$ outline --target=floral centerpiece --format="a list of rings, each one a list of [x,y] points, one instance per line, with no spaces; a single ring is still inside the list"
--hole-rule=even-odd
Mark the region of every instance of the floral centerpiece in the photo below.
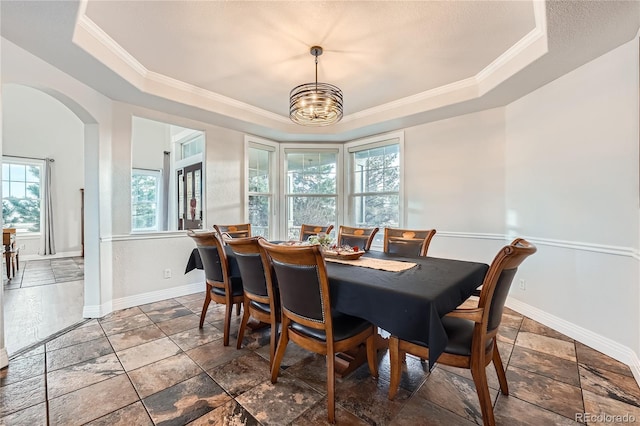
[[[363,253],[358,246],[352,247],[348,245],[344,245],[338,246],[330,236],[324,233],[320,233],[316,235],[308,237],[308,244],[320,245],[321,250],[325,256],[334,257],[347,257]]]
[[[317,244],[321,246],[322,249],[325,249],[331,247],[333,240],[330,235],[328,235],[325,233],[318,233],[320,234],[310,236],[308,239],[309,243],[313,244]]]

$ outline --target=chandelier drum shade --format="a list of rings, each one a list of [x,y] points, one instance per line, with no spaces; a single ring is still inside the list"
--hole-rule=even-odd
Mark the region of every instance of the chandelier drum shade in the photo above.
[[[318,60],[318,56],[322,54],[323,50],[320,46],[313,46],[310,50],[311,55],[315,56],[315,83],[307,83],[297,86],[290,91],[290,117],[292,121],[298,124],[306,126],[326,126],[337,122],[341,120],[343,116],[343,95],[341,90],[337,86],[326,83],[318,82],[317,72]]]

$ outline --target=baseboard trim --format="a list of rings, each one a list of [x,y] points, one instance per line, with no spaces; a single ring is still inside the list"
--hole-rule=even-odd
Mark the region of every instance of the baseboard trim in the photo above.
[[[608,338],[539,309],[512,297],[507,298],[506,306],[528,317],[561,333],[625,364],[628,365],[637,383],[640,385],[640,360],[637,353],[630,348]]]
[[[204,291],[204,285],[202,282],[194,283],[162,290],[155,291],[127,297],[116,299],[101,305],[86,305],[83,309],[83,318],[100,318],[114,311],[125,309],[172,298],[184,296]]]
[[[43,260],[71,257],[82,257],[82,251],[71,251],[69,252],[61,252],[51,255],[44,255],[34,254],[24,255],[20,255],[20,259],[24,261]]]

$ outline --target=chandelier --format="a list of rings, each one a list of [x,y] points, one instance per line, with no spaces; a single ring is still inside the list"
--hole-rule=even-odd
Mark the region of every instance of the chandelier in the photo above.
[[[324,52],[321,46],[313,46],[310,50],[311,55],[315,56],[315,83],[307,83],[297,86],[290,91],[290,117],[292,121],[298,124],[306,126],[326,126],[340,121],[343,116],[343,95],[341,90],[336,86],[326,83],[319,83],[317,75],[318,60],[318,56]]]

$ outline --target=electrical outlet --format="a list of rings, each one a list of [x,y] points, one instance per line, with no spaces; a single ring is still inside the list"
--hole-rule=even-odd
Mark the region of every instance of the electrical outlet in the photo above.
[[[526,291],[526,281],[524,279],[520,279],[519,281],[519,285],[520,289],[524,291],[525,289]]]
[[[164,272],[164,278],[167,279],[171,278],[172,275],[171,270],[172,269],[165,269]]]

